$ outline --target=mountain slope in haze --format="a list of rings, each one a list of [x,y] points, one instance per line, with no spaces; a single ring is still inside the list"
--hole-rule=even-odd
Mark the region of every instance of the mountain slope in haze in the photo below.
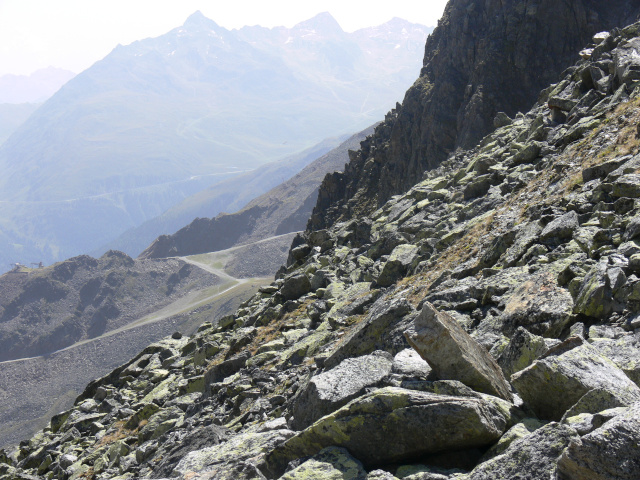
[[[115,478],[236,479],[287,480],[309,478],[488,480],[630,480],[640,478],[640,330],[640,174],[640,23],[593,37],[578,60],[542,91],[531,109],[506,120],[470,150],[460,151],[425,172],[421,180],[374,211],[301,236],[285,272],[227,317],[209,319],[190,337],[162,339],[84,389],[71,408],[52,417],[48,427],[20,445],[0,452],[0,468],[6,479],[43,477],[103,479]],[[520,6],[514,14],[532,21],[538,2],[496,2],[490,11],[494,26],[511,6]],[[551,33],[559,33],[565,24],[555,19]],[[464,0],[450,0],[449,7],[464,5]],[[544,59],[547,51],[532,52]]]
[[[49,98],[67,82],[73,78],[76,74],[70,71],[53,67],[38,70],[29,75],[20,75],[8,74],[0,76],[0,103],[20,104],[23,103],[39,103],[43,102]]]
[[[36,103],[21,103],[17,104],[5,103],[0,103],[0,145],[21,125],[29,118],[29,116],[41,105]]]
[[[367,31],[344,33],[332,17],[325,13],[291,28],[226,30],[197,12],[179,27],[164,35],[117,47],[106,57],[68,82],[0,147],[0,223],[2,230],[0,261],[52,261],[93,250],[223,178],[308,148],[326,138],[356,131],[371,124],[392,106],[414,79],[428,28],[396,20],[370,31],[378,40],[368,40]]]
[[[596,32],[633,22],[640,12],[637,2],[626,0],[603,2],[592,0],[559,3],[554,0],[544,0],[528,6],[515,2],[465,0],[448,4],[439,26],[427,40],[422,71],[419,78],[407,92],[403,102],[350,163],[345,171],[328,177],[321,188],[318,205],[309,227],[321,229],[340,219],[355,217],[375,210],[393,195],[403,192],[421,178],[424,170],[437,165],[457,148],[470,148],[494,127],[494,119],[500,111],[510,116],[527,108],[545,86],[552,82],[563,69],[577,59],[577,54]]]
[[[208,217],[215,216],[222,212],[234,212],[242,208],[253,199],[292,177],[310,163],[336,147],[349,136],[344,136],[325,140],[315,146],[283,159],[263,165],[250,172],[233,177],[217,183],[185,199],[159,216],[145,222],[141,225],[125,232],[116,239],[94,253],[99,256],[105,251],[112,249],[119,250],[136,257],[159,236],[175,232],[199,217]]]
[[[160,258],[174,256],[191,255],[225,249],[240,244],[253,242],[273,236],[303,230],[317,199],[318,186],[328,173],[343,169],[349,158],[348,154],[349,150],[357,149],[362,141],[374,131],[374,125],[354,135],[334,149],[314,161],[293,177],[253,200],[244,208],[234,214],[221,214],[213,218],[198,218],[172,235],[163,235],[159,237],[141,253],[140,258]]]

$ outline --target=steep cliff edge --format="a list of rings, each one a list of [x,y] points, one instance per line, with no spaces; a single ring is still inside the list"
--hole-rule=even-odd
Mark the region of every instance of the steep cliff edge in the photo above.
[[[312,230],[324,228],[336,222],[372,212],[393,195],[404,192],[422,178],[423,172],[438,165],[457,148],[469,149],[494,128],[494,119],[500,111],[512,116],[519,111],[526,111],[543,88],[554,81],[560,72],[577,60],[580,49],[587,45],[596,32],[633,22],[640,12],[637,3],[626,0],[603,2],[589,0],[567,1],[544,0],[520,2],[504,2],[497,0],[459,0],[449,2],[439,25],[429,37],[426,44],[423,68],[419,78],[406,94],[403,103],[387,115],[384,123],[377,128],[374,136],[363,143],[361,149],[351,155],[351,161],[343,173],[334,173],[326,177],[321,187],[317,204],[307,228]]]

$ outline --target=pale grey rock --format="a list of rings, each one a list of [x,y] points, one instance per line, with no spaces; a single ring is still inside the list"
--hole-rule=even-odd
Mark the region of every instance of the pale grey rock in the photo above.
[[[598,338],[590,339],[591,345],[602,355],[610,359],[635,383],[640,386],[640,334],[623,335],[618,338]]]
[[[465,332],[455,319],[445,312],[438,312],[429,302],[425,302],[421,312],[414,320],[412,327],[405,332],[405,336],[410,344],[429,364],[438,378],[445,379],[458,380],[476,390],[511,401],[512,397],[509,386],[499,366],[486,350]]]
[[[608,391],[625,406],[640,400],[640,389],[610,360],[600,355],[596,349],[578,337],[573,337],[553,348],[530,366],[512,375],[511,382],[526,405],[530,407],[540,419],[558,420],[590,390],[599,389]]]
[[[578,215],[575,211],[571,211],[556,218],[546,225],[540,234],[540,240],[544,241],[555,238],[560,239],[566,239],[571,237],[575,229],[579,227]]]
[[[231,476],[220,477],[210,476],[216,474],[224,474],[238,470],[242,471],[247,469],[246,461],[258,458],[271,451],[286,440],[292,438],[295,432],[285,429],[272,431],[254,433],[250,432],[237,434],[221,444],[190,452],[177,464],[173,472],[174,476],[178,475],[182,477],[192,478],[198,474],[203,477],[206,473],[211,478],[235,478]]]
[[[365,393],[365,389],[378,384],[391,373],[393,361],[391,355],[385,352],[375,352],[372,354],[351,359],[346,359],[334,368],[311,378],[306,387],[296,399],[293,408],[293,419],[291,424],[294,429],[301,430],[307,427],[320,418],[336,410],[355,398]]]
[[[504,479],[533,480],[549,480],[554,478],[557,460],[572,439],[578,439],[577,433],[570,427],[556,423],[551,423],[536,430],[532,433],[512,442],[504,453],[480,464],[469,473],[464,480],[489,480]]]
[[[427,362],[412,348],[406,348],[395,355],[393,362],[392,369],[393,373],[409,377],[427,377],[431,371],[431,368]]]
[[[558,462],[559,479],[566,480],[635,480],[640,478],[640,403],[635,403],[624,412],[605,423],[599,428],[579,438],[572,439],[568,447]]]
[[[542,355],[548,351],[548,348],[543,337],[531,333],[523,327],[518,327],[507,346],[498,358],[497,363],[501,368],[506,378],[510,378],[512,374],[526,368]]]

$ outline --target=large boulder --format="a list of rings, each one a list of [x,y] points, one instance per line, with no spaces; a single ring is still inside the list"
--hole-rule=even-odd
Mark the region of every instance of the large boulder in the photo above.
[[[531,480],[547,480],[555,478],[556,465],[559,457],[572,439],[578,438],[576,431],[567,426],[556,423],[551,423],[538,429],[532,433],[512,442],[504,453],[478,465],[464,480],[485,480],[508,479]]]
[[[511,414],[508,402],[492,397],[492,399],[447,396],[392,387],[387,387],[372,392],[352,401],[340,409],[324,417],[274,450],[267,458],[267,464],[271,472],[277,474],[292,460],[314,454],[329,446],[344,447],[368,468],[378,465],[416,459],[434,453],[488,446],[498,440],[512,422]]]
[[[506,303],[505,309],[500,318],[503,332],[508,335],[513,333],[518,327],[523,326],[532,333],[547,337],[558,337],[571,317],[573,306],[573,299],[569,291],[558,286],[555,275],[550,272],[543,272],[526,281],[515,290]]]
[[[393,361],[391,355],[385,352],[374,352],[373,354],[345,360],[334,368],[313,377],[302,392],[296,399],[293,408],[293,416],[292,427],[297,430],[301,430],[312,424],[321,417],[336,410],[355,398],[365,393],[365,389],[376,385],[391,373]]]
[[[553,348],[527,368],[512,375],[511,382],[523,400],[541,419],[558,420],[588,392],[595,389],[608,391],[621,405],[629,405],[640,400],[640,389],[610,360],[600,355],[596,349],[579,337],[573,337]]]
[[[311,289],[311,284],[307,276],[303,273],[299,273],[285,278],[284,282],[280,290],[280,292],[285,299],[286,300],[295,300],[308,293]]]
[[[625,412],[613,418],[597,429],[579,438],[573,438],[558,463],[559,478],[567,480],[635,480],[640,478],[640,403],[635,403]]]
[[[564,239],[571,238],[573,232],[579,225],[578,216],[575,211],[571,211],[554,219],[546,225],[540,234],[540,240],[545,241],[553,239],[563,240]]]
[[[616,339],[602,338],[590,339],[591,345],[602,355],[610,359],[635,383],[640,386],[640,334],[629,334]]]
[[[438,378],[445,379],[458,380],[476,390],[511,401],[512,397],[509,384],[504,377],[501,369],[486,350],[466,333],[453,317],[445,312],[438,312],[430,303],[425,302],[421,312],[414,320],[412,327],[404,333],[410,344],[429,364]]]

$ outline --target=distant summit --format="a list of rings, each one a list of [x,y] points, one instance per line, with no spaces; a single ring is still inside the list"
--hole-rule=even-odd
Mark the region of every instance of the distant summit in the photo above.
[[[184,27],[190,29],[199,29],[206,30],[204,29],[212,30],[220,27],[215,22],[202,14],[200,10],[198,10],[192,14],[188,17],[184,23]]]

